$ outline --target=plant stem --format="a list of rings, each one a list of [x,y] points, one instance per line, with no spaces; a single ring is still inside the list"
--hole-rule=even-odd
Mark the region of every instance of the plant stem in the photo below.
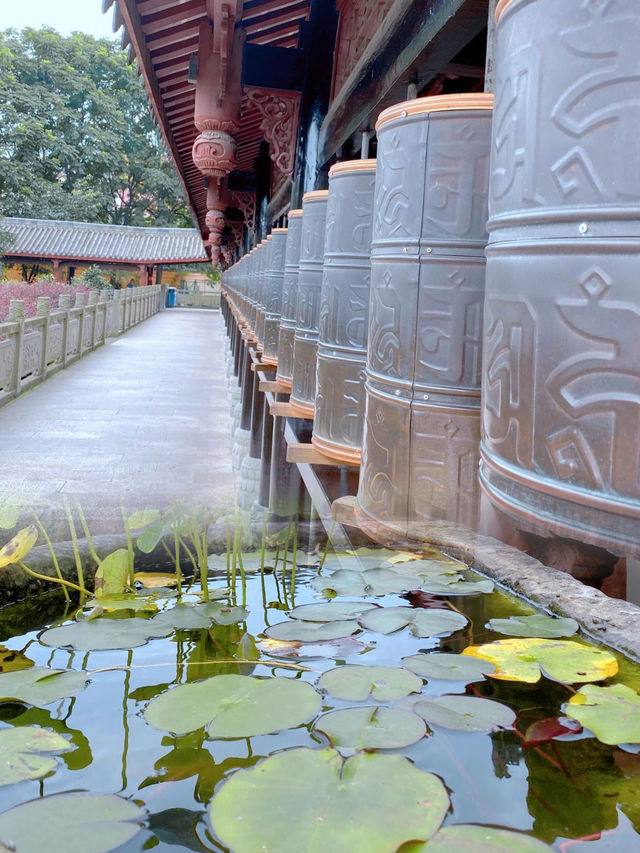
[[[127,549],[129,557],[129,585],[132,590],[135,588],[134,567],[134,558],[133,541],[130,528],[129,523],[124,504],[121,504],[121,511],[127,542]]]
[[[318,569],[318,574],[320,574],[323,566],[328,554],[329,550],[331,546],[331,541],[335,525],[335,520],[332,521],[331,527],[328,534],[327,540],[320,563]]]
[[[82,563],[77,540],[75,525],[69,504],[67,500],[65,500],[65,510],[70,530],[78,579],[79,587],[84,595],[86,593]]]
[[[34,519],[49,548],[51,555],[53,564],[58,578],[61,583],[63,593],[67,602],[70,602],[70,597],[65,584],[64,584],[62,575],[56,555],[51,541],[44,527],[35,511],[32,511]]]
[[[56,578],[38,573],[32,570],[21,561],[16,562],[26,573],[35,578],[49,582],[58,583],[62,585],[73,589],[81,593],[83,596],[87,594],[85,589],[71,582],[61,578]]]
[[[82,527],[86,537],[90,553],[96,563],[97,567],[99,568],[102,562],[98,556],[94,546],[93,542],[84,513],[80,504],[78,504],[77,508]]]

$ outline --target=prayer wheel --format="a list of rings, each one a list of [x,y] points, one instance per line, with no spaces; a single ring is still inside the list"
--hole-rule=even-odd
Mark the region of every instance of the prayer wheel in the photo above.
[[[285,251],[287,232],[287,228],[274,228],[271,233],[267,248],[266,265],[264,280],[265,305],[263,362],[277,367],[278,361],[278,348],[284,269]]]
[[[293,374],[293,348],[296,322],[297,296],[302,220],[302,209],[294,209],[289,212],[286,242],[280,326],[279,331],[277,380],[283,388],[291,390]]]
[[[327,204],[324,268],[321,297],[317,366],[317,386],[312,443],[320,450],[339,461],[360,462],[365,402],[364,382],[366,361],[371,263],[370,259],[376,160],[355,160],[338,163],[329,171],[329,192]]]
[[[366,386],[366,413],[357,512],[363,527],[379,538],[405,537],[431,519],[444,519],[473,526],[478,496],[477,473],[480,430],[480,385],[489,155],[492,109],[492,95],[471,93],[417,99],[392,106],[377,119],[378,151],[371,261],[372,265]]]
[[[290,400],[292,411],[303,417],[313,417],[315,405],[316,379],[316,363],[320,314],[320,300],[323,272],[326,214],[328,190],[317,190],[304,194],[297,301],[296,326],[294,340],[292,390]]]
[[[266,301],[266,284],[267,262],[268,251],[271,240],[271,235],[269,235],[259,244],[257,253],[258,259],[256,263],[257,276],[256,283],[256,319],[255,334],[257,341],[257,350],[262,353],[264,346],[264,341]]]
[[[518,528],[541,535],[559,535],[631,556],[640,550],[640,292],[638,281],[640,257],[640,174],[638,148],[640,65],[637,46],[638,8],[636,0],[597,3],[503,0],[497,6],[496,111],[492,141],[483,392],[484,397],[481,484],[490,505],[515,520]]]

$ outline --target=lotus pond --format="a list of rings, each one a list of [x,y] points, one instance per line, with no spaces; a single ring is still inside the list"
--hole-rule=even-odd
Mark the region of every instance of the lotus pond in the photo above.
[[[581,637],[573,620],[547,617],[455,562],[435,553],[414,554],[363,550],[325,555],[297,553],[295,569],[278,554],[244,553],[241,574],[231,570],[229,554],[210,557],[208,602],[196,582],[179,597],[169,578],[150,576],[138,591],[63,610],[59,598],[47,595],[0,612],[0,851],[235,851],[239,853],[409,853],[447,851],[640,851],[640,702],[636,667]]]

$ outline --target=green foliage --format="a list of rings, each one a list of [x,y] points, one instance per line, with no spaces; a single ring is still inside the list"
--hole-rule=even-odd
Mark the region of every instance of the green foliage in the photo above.
[[[65,38],[50,28],[26,29],[19,33],[12,29],[0,34],[0,205],[5,215],[131,225],[191,225],[178,182],[157,131],[143,87],[117,43],[77,32]]]
[[[569,701],[565,708],[565,713],[593,732],[601,742],[612,745],[630,743],[640,743],[640,696],[631,688],[622,684],[608,686],[585,685]]]
[[[103,270],[96,264],[92,265],[82,272],[78,279],[79,283],[83,284],[92,289],[111,289],[111,283],[104,278]]]
[[[426,727],[424,721],[418,716],[408,711],[377,706],[373,707],[351,708],[336,710],[321,716],[313,728],[325,734],[334,746],[362,750],[403,748],[417,742],[426,735]]]
[[[62,735],[35,727],[22,727],[0,730],[0,748],[2,755],[0,766],[0,785],[14,784],[21,781],[40,778],[54,771],[57,765],[56,759],[50,755],[46,755],[42,753],[58,753],[72,749],[71,744]]]
[[[371,697],[379,701],[388,701],[402,698],[414,692],[419,693],[422,688],[422,680],[404,669],[382,666],[345,665],[337,667],[324,673],[319,679],[318,686],[334,697],[351,701],[363,701]]]

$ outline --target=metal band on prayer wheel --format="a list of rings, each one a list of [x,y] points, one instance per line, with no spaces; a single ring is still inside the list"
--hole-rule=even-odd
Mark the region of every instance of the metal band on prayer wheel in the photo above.
[[[321,299],[317,367],[317,386],[312,444],[340,462],[360,462],[365,401],[364,384],[366,360],[370,279],[371,265],[370,259],[376,160],[356,160],[337,163],[329,172],[329,194],[327,204],[324,268]]]
[[[640,552],[640,286],[640,173],[638,147],[640,104],[640,62],[638,58],[638,3],[634,0],[603,3],[501,1],[497,10],[496,110],[492,144],[488,257],[481,486],[492,505],[513,518],[519,528],[541,535],[557,534],[629,556]]]
[[[298,285],[296,325],[294,343],[292,390],[290,404],[293,410],[303,416],[313,416],[314,411],[316,384],[316,362],[320,313],[320,299],[323,271],[326,213],[328,190],[317,190],[304,194],[303,199],[303,211]]]
[[[297,304],[297,293],[302,223],[302,209],[294,209],[288,213],[288,225],[285,249],[285,259],[280,326],[278,348],[278,366],[276,379],[283,388],[291,390],[293,373],[293,348],[295,331]]]
[[[287,228],[276,228],[272,230],[268,244],[264,282],[265,302],[264,337],[264,346],[262,361],[277,367],[278,359],[278,346],[284,269],[285,249],[287,232]]]
[[[477,475],[480,410],[480,383],[488,179],[492,97],[481,93],[417,99],[384,110],[377,123],[378,151],[373,230],[365,427],[358,501],[360,521],[375,535],[404,535],[435,517],[474,525],[478,494]]]

